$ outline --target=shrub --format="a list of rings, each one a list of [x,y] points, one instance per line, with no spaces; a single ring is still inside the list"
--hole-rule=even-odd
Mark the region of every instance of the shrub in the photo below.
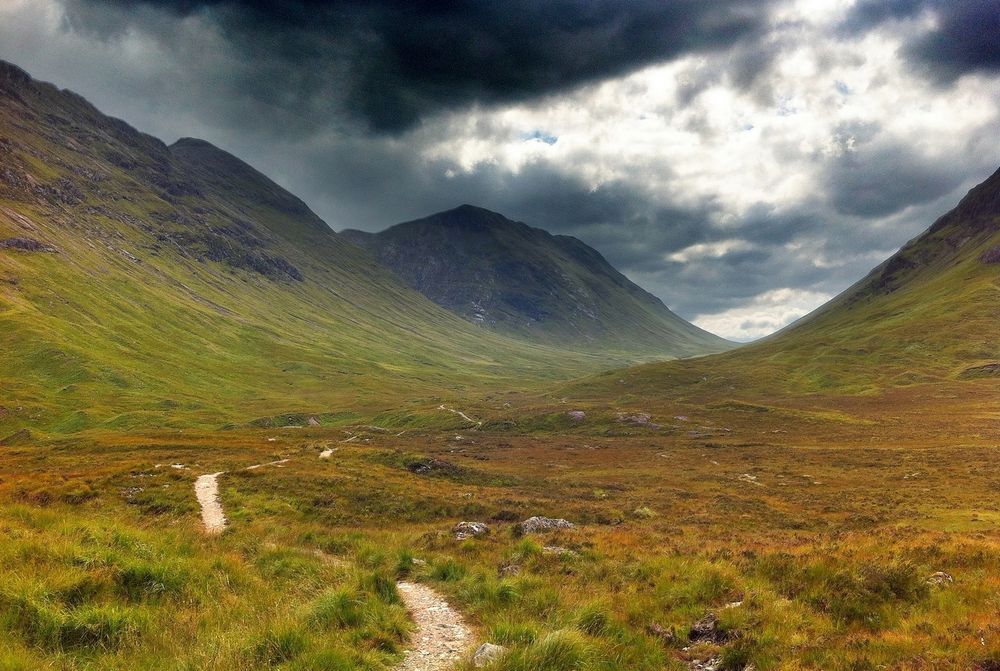
[[[403,549],[399,553],[395,569],[396,578],[401,578],[409,576],[412,572],[414,567],[414,558],[412,552],[407,549]]]
[[[361,585],[363,590],[374,595],[382,602],[388,604],[398,604],[402,602],[394,581],[379,573],[372,573],[363,580]]]
[[[575,671],[584,665],[588,656],[588,649],[585,642],[577,632],[564,630],[551,633],[524,649],[515,652],[508,656],[505,668],[509,671]]]
[[[306,637],[300,630],[293,628],[285,628],[281,629],[268,631],[254,648],[253,656],[260,664],[275,665],[290,661],[302,653],[306,646]]]
[[[319,628],[345,628],[357,626],[361,621],[360,605],[356,595],[350,593],[345,590],[333,591],[323,595],[316,601],[309,618],[310,622]]]
[[[119,647],[138,632],[138,628],[130,613],[120,608],[104,606],[100,607],[86,607],[72,612],[63,620],[59,629],[59,644],[63,647],[98,647],[110,649]]]
[[[533,643],[537,640],[538,634],[537,630],[533,625],[523,622],[512,620],[504,620],[493,625],[490,632],[490,639],[496,643],[509,646],[514,645],[525,645]]]
[[[576,625],[579,630],[591,636],[598,636],[604,633],[610,621],[610,616],[607,610],[604,606],[597,604],[590,604],[581,610],[576,619]]]
[[[431,574],[434,579],[446,582],[456,581],[462,579],[466,574],[466,568],[451,558],[448,558],[434,564]]]
[[[122,569],[116,575],[115,582],[120,592],[128,599],[132,601],[139,601],[156,598],[166,594],[180,592],[186,580],[179,570],[162,564],[133,564]]]

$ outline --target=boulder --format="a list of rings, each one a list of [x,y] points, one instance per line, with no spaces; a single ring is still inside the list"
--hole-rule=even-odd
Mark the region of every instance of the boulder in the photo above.
[[[456,540],[464,540],[470,538],[480,538],[489,534],[489,528],[485,523],[479,522],[472,522],[464,521],[457,524],[453,527],[452,531]]]
[[[473,656],[473,665],[477,668],[482,668],[497,660],[507,652],[505,647],[487,642],[481,645],[476,651]]]
[[[586,413],[584,411],[574,410],[567,413],[568,416],[572,421],[577,422],[583,421],[586,417]]]
[[[520,529],[523,533],[534,533],[562,529],[571,529],[575,527],[574,524],[564,519],[557,519],[538,516],[534,516],[527,519],[519,525]]]

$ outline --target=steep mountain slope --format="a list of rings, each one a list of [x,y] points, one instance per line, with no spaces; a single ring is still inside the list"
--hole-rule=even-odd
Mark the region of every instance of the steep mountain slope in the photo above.
[[[596,397],[622,392],[617,380],[624,380],[631,393],[643,397],[662,394],[704,397],[820,393],[870,393],[926,382],[992,379],[994,403],[1000,403],[1000,278],[1000,170],[964,197],[956,208],[939,218],[929,229],[832,301],[775,335],[737,351],[703,360],[646,366],[605,374],[574,388]]]
[[[466,319],[497,331],[541,342],[556,343],[587,349],[613,349],[651,355],[680,357],[723,351],[731,344],[696,327],[670,312],[660,300],[640,288],[612,267],[597,251],[570,236],[557,236],[478,207],[466,205],[418,220],[403,223],[376,234],[347,230],[342,235],[370,251],[406,283],[430,299]]]
[[[0,430],[25,427],[66,432],[96,426],[125,428],[161,425],[217,424],[290,411],[373,411],[399,407],[405,399],[528,378],[550,379],[596,369],[608,361],[514,341],[482,332],[407,288],[355,246],[341,240],[305,204],[238,159],[200,140],[184,139],[171,146],[104,115],[76,94],[36,81],[14,66],[0,62]]]

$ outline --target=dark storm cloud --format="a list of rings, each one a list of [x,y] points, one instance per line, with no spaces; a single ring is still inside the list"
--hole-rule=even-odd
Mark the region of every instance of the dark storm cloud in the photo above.
[[[948,83],[965,74],[976,72],[1000,72],[1000,4],[995,0],[864,0],[853,8],[841,26],[844,33],[861,33],[889,22],[915,18],[926,12],[932,13],[936,19],[933,28],[916,30],[906,37],[905,53],[912,62],[927,69],[933,77],[943,83]]]
[[[807,308],[851,284],[956,203],[961,191],[995,170],[997,116],[976,108],[975,94],[940,87],[964,72],[997,72],[991,3],[936,0],[863,1],[843,14],[805,15],[786,0],[631,0],[580,0],[477,2],[174,0],[30,0],[12,12],[1,0],[0,55],[57,84],[77,90],[101,108],[169,141],[181,135],[203,136],[260,169],[306,201],[334,228],[376,230],[468,202],[552,232],[577,236],[685,318],[735,312],[728,335],[784,324],[790,301]],[[870,53],[856,40],[881,26],[904,45],[895,58],[882,43]],[[675,65],[625,80],[620,76],[665,61]],[[892,100],[928,108],[907,109],[900,124]],[[981,93],[992,102],[997,94],[994,77]],[[934,25],[918,20],[925,11],[938,15]]]
[[[315,0],[262,1],[252,0],[67,0],[69,26],[108,38],[124,32],[132,23],[149,23],[151,8],[179,16],[196,16],[215,24],[233,47],[263,66],[239,83],[250,96],[268,98],[276,105],[329,115],[333,99],[376,131],[399,132],[436,113],[474,103],[489,104],[515,101],[553,93],[690,53],[725,50],[761,35],[767,29],[767,3],[760,0],[675,0],[667,3],[660,0],[569,0],[445,1],[394,0],[322,2]]]
[[[904,208],[934,200],[952,190],[966,177],[949,163],[923,157],[904,145],[888,145],[871,150],[864,148],[858,151],[846,152],[827,166],[824,183],[827,187],[833,207],[840,214],[867,217],[880,217],[892,214]]]

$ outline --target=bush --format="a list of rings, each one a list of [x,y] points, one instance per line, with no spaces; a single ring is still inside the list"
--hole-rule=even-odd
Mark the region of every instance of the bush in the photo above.
[[[412,552],[407,549],[402,549],[399,554],[395,569],[396,578],[401,578],[409,576],[412,572],[414,567],[414,558]]]
[[[576,621],[576,625],[579,630],[591,636],[598,636],[604,633],[610,621],[610,616],[606,608],[598,604],[591,604],[582,609],[578,615]]]
[[[363,590],[374,595],[382,602],[388,604],[400,604],[402,602],[394,581],[379,573],[375,573],[370,575],[363,580],[361,585]]]
[[[51,649],[86,647],[117,648],[139,633],[138,628],[130,612],[124,609],[110,606],[86,606],[67,613],[23,595],[0,594],[0,611],[7,626],[19,632],[30,644]]]
[[[321,628],[336,628],[341,629],[357,626],[361,621],[360,605],[357,596],[345,590],[333,591],[323,595],[318,599],[311,612],[309,619],[312,624]]]
[[[136,564],[125,567],[118,572],[115,579],[116,584],[120,592],[128,599],[132,601],[139,601],[156,598],[166,594],[180,592],[186,580],[181,572],[175,568],[160,564],[149,565],[145,564]]]
[[[294,628],[286,628],[275,631],[268,631],[255,647],[253,656],[260,664],[275,665],[290,661],[302,653],[306,646],[306,638],[302,632]]]
[[[137,633],[138,629],[130,614],[123,609],[114,607],[86,607],[72,612],[62,621],[59,631],[59,644],[63,647],[99,647],[109,649],[117,648]]]
[[[435,564],[430,575],[435,579],[446,582],[456,581],[462,579],[466,574],[466,568],[453,559],[448,558]]]
[[[497,644],[509,646],[516,645],[525,645],[533,643],[537,640],[538,634],[537,629],[532,625],[527,623],[511,620],[504,620],[493,625],[489,638]]]
[[[535,643],[522,650],[516,651],[508,656],[505,668],[509,671],[575,671],[584,665],[588,656],[588,647],[578,632],[563,630],[551,633]]]

